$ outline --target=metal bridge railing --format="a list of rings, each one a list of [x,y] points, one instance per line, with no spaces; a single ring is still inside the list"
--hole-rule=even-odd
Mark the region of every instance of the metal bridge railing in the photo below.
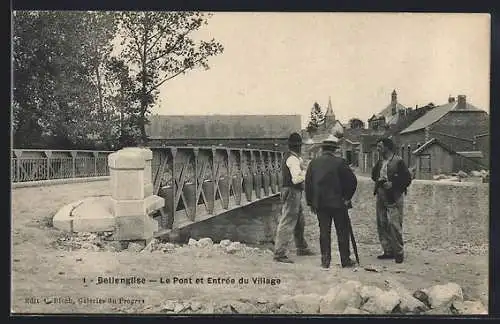
[[[168,229],[201,220],[230,209],[279,193],[281,185],[280,167],[283,155],[281,151],[219,147],[189,147],[148,147],[153,151],[152,170],[154,193],[164,198],[165,203],[159,223],[160,228]]]
[[[90,177],[109,176],[107,157],[112,151],[69,150],[51,150],[29,149],[15,149],[11,151],[11,183],[47,180]]]

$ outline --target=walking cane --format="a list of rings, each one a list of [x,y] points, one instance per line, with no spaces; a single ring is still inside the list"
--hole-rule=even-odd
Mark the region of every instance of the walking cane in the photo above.
[[[354,254],[355,254],[356,262],[360,265],[359,257],[358,253],[357,246],[353,232],[351,221],[348,213],[347,217],[348,229],[350,234],[350,238],[352,243]],[[347,205],[347,210],[351,208],[352,208],[352,203],[349,201]]]

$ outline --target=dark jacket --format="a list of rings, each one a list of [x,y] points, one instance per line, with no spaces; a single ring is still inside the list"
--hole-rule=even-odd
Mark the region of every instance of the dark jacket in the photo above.
[[[281,166],[282,176],[283,181],[282,186],[285,187],[292,187],[301,190],[303,190],[304,185],[302,182],[297,184],[292,183],[292,178],[290,170],[286,164],[287,159],[292,155],[294,155],[299,158],[299,155],[293,152],[289,151],[285,153],[283,158],[283,162]]]
[[[375,183],[374,194],[378,194],[385,193],[387,198],[389,202],[393,202],[397,199],[404,193],[405,193],[412,180],[412,176],[403,160],[399,156],[395,155],[389,162],[387,168],[387,173],[388,179],[392,184],[392,190],[386,191],[382,188],[382,184],[378,182],[382,165],[382,161],[380,159],[373,168],[371,178]]]
[[[314,159],[309,163],[305,178],[305,194],[307,205],[312,207],[318,210],[324,208],[346,208],[345,201],[350,200],[356,191],[357,185],[357,181],[356,177],[344,159],[335,156],[329,152],[324,152],[322,155]]]

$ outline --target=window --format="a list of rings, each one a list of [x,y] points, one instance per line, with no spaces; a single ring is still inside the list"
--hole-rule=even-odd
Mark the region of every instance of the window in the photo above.
[[[419,158],[420,165],[419,166],[419,171],[427,173],[430,173],[431,171],[431,161],[430,154],[425,154],[427,155],[421,155]]]

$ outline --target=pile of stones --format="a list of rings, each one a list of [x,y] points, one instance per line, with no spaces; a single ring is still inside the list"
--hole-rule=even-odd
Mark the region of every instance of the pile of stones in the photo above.
[[[101,251],[114,252],[137,252],[144,253],[148,252],[155,253],[172,253],[178,250],[195,249],[200,253],[196,255],[201,256],[205,255],[202,251],[216,251],[227,254],[234,254],[243,256],[248,255],[267,255],[272,254],[272,250],[248,246],[240,242],[234,242],[226,239],[215,244],[211,238],[202,238],[198,240],[190,238],[187,244],[185,245],[154,239],[153,238],[146,247],[143,241],[116,241],[111,239],[113,232],[107,232],[91,233],[85,232],[69,233],[63,232],[54,244],[55,249],[69,251],[80,250],[84,250],[97,252]]]
[[[248,255],[261,255],[272,254],[272,250],[248,246],[240,242],[227,240],[228,239],[222,240],[218,243],[214,243],[211,238],[208,237],[197,240],[190,238],[187,244],[185,245],[174,244],[169,242],[163,242],[154,238],[141,252],[143,253],[148,252],[158,253],[157,252],[169,253],[173,252],[177,249],[196,249],[201,256],[205,255],[201,252],[209,250],[227,254],[234,254],[243,256]]]
[[[488,182],[489,180],[489,171],[485,170],[478,171],[474,170],[469,173],[469,174],[463,171],[460,171],[456,173],[452,173],[451,175],[442,174],[438,174],[433,176],[433,180],[443,180],[459,182],[468,181],[474,181],[474,179],[478,179],[482,182]]]
[[[463,296],[461,287],[453,282],[411,292],[398,282],[391,280],[386,282],[383,288],[369,285],[365,286],[357,281],[348,280],[343,282],[329,289],[325,296],[314,293],[282,296],[277,300],[269,300],[262,298],[254,298],[204,303],[199,301],[191,300],[168,300],[159,305],[150,305],[145,307],[140,311],[144,313],[166,313],[173,314],[194,313],[217,314],[348,314],[368,315],[373,314],[414,315],[472,315],[488,314],[486,308],[478,301],[466,301]]]

